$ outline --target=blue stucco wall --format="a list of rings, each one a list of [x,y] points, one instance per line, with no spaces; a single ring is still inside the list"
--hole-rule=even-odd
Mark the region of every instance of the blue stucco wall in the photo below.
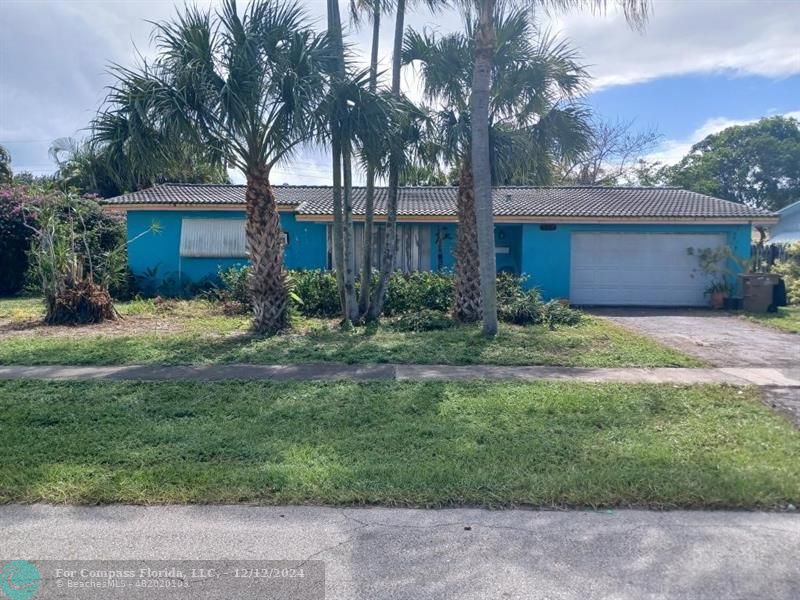
[[[156,280],[168,278],[185,279],[196,281],[215,276],[220,268],[246,263],[246,258],[194,258],[180,257],[180,246],[181,224],[183,218],[218,218],[245,219],[245,212],[236,211],[127,211],[128,240],[132,240],[138,236],[144,234],[129,245],[128,251],[130,268],[136,274],[140,275],[151,269],[157,268]],[[296,221],[293,213],[281,212],[280,217],[282,228],[289,236],[289,244],[285,252],[285,263],[290,268],[326,268],[326,237],[324,224]],[[149,231],[154,222],[159,224],[159,232]]]
[[[626,224],[608,225],[576,224],[558,224],[553,231],[541,230],[539,224],[497,224],[495,232],[496,247],[508,247],[510,252],[497,254],[497,268],[528,275],[527,285],[539,288],[546,299],[570,297],[571,233],[578,232],[726,233],[729,244],[737,256],[750,257],[750,225],[646,225]],[[127,222],[129,239],[145,234],[129,245],[129,265],[134,273],[140,274],[157,267],[157,279],[171,278],[198,281],[215,276],[220,268],[246,263],[246,259],[218,258],[180,258],[180,224],[183,218],[245,218],[244,211],[179,211],[128,211]],[[290,239],[285,255],[286,266],[295,269],[324,269],[326,265],[326,224],[297,221],[291,212],[283,212],[280,223]],[[431,270],[437,270],[440,260],[436,239],[442,237],[441,267],[447,271],[455,267],[454,253],[457,237],[456,224],[429,224],[431,231]],[[159,222],[160,232],[148,232],[153,222]]]
[[[523,224],[522,229],[522,271],[529,275],[528,285],[538,287],[546,299],[561,298],[569,298],[570,291],[571,237],[572,232],[597,232],[660,233],[726,233],[728,244],[737,256],[749,259],[751,227],[747,225],[648,225],[626,224],[603,225],[585,224],[559,224],[554,231],[543,231],[538,224]],[[731,268],[735,269],[737,265],[731,264]]]

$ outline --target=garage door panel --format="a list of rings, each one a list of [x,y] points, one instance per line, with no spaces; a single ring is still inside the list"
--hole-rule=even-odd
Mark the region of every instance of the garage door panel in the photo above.
[[[571,283],[570,299],[574,304],[595,305],[697,306],[706,304],[704,292],[709,283],[709,277],[698,270],[697,257],[688,254],[687,248],[718,247],[726,243],[725,234],[644,234],[590,233],[572,234]]]

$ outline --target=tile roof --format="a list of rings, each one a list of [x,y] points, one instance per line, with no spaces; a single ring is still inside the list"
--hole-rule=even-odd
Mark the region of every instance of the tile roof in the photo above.
[[[677,188],[609,187],[519,187],[494,187],[493,194],[494,212],[496,216],[514,217],[581,218],[715,218],[736,219],[767,218],[775,216],[768,211]],[[108,204],[140,205],[155,204],[243,204],[245,200],[245,185],[161,184],[154,187],[106,200]],[[457,188],[452,186],[435,187],[400,187],[398,212],[400,216],[455,216]],[[297,215],[332,215],[332,199],[330,186],[273,186],[279,204],[296,206]],[[364,215],[365,188],[356,186],[353,190],[353,211],[355,215]],[[376,188],[376,215],[386,215],[386,188]]]

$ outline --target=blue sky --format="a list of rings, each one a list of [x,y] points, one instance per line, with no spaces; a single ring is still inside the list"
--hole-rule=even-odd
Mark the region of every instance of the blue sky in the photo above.
[[[649,158],[671,162],[679,159],[691,144],[728,125],[748,122],[769,114],[800,115],[800,0],[652,0],[652,14],[646,31],[640,34],[627,27],[621,14],[611,7],[606,13],[576,12],[555,15],[537,14],[537,22],[566,39],[579,50],[594,79],[586,101],[604,119],[634,121],[637,127],[657,129],[663,138]],[[48,173],[55,169],[46,152],[51,142],[59,137],[79,136],[102,100],[108,80],[104,67],[111,61],[131,65],[135,58],[134,46],[147,55],[150,26],[144,21],[168,18],[174,9],[171,0],[87,0],[77,1],[41,0],[4,0],[0,32],[0,141],[12,154],[12,169]],[[329,183],[329,162],[320,152],[308,149],[272,176],[275,183]],[[459,26],[459,16],[451,11],[434,15],[421,10],[409,15],[408,25],[446,32]],[[393,25],[387,18],[382,34],[382,61],[387,66]],[[306,0],[303,4],[318,24],[324,16],[324,0]],[[352,31],[351,41],[366,53],[369,31]],[[403,77],[407,90],[414,91],[414,76],[408,73]]]

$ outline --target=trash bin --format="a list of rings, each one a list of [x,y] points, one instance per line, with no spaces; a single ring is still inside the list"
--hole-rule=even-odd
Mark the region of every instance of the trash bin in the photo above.
[[[749,273],[739,275],[742,293],[742,309],[749,312],[767,312],[769,308],[773,303],[773,289],[780,279],[780,275],[771,273]]]

